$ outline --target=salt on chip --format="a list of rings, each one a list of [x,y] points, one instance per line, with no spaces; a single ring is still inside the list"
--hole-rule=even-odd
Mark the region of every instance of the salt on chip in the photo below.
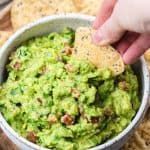
[[[75,41],[75,48],[73,54],[76,58],[82,59],[86,59],[88,60],[96,66],[96,67],[101,68],[108,68],[112,71],[114,75],[117,75],[123,72],[124,70],[124,64],[122,59],[120,55],[113,47],[108,45],[109,46],[101,46],[93,44],[91,36],[94,31],[92,28],[88,27],[80,27],[76,30]]]

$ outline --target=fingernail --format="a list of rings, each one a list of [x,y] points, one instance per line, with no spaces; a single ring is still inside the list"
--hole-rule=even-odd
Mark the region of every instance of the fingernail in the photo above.
[[[103,45],[101,46],[106,45],[107,45],[109,41],[105,39],[104,38],[102,35],[103,34],[100,34],[96,32],[96,34],[95,32],[92,36],[93,43],[99,45]]]

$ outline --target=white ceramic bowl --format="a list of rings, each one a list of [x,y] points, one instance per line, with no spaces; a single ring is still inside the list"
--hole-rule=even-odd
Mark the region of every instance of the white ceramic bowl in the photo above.
[[[66,14],[62,15],[56,15],[44,18],[26,26],[14,34],[5,44],[1,49],[0,52],[0,82],[2,83],[4,78],[5,68],[9,54],[18,46],[24,41],[28,40],[28,39],[33,37],[42,35],[56,31],[57,32],[61,31],[64,27],[70,27],[74,29],[75,29],[79,26],[90,26],[94,18],[89,16],[73,14],[69,14],[65,15]],[[150,80],[149,77],[149,73],[147,67],[143,58],[141,58],[134,66],[133,64],[133,68],[138,76],[140,81],[140,94],[141,104],[139,109],[136,115],[132,121],[119,135],[108,141],[103,144],[97,146],[91,149],[94,150],[116,150],[120,148],[127,140],[128,138],[133,132],[144,116],[145,113],[148,107],[149,89]],[[46,149],[32,143],[28,141],[16,133],[8,124],[1,114],[0,115],[0,126],[9,138],[22,150],[46,150]]]

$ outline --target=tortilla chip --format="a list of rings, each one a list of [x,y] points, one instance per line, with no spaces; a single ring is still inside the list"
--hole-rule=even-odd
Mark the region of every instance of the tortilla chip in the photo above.
[[[14,0],[11,12],[11,19],[13,27],[15,30],[23,26],[24,25],[36,20],[42,17],[54,14],[64,13],[71,12],[77,12],[77,10],[72,0]]]
[[[117,75],[123,72],[124,70],[124,64],[122,59],[120,55],[113,47],[109,46],[99,46],[92,43],[92,40],[91,35],[93,31],[93,29],[88,27],[81,27],[76,30],[75,44],[75,48],[73,54],[76,57],[82,59],[86,59],[93,63],[93,64],[99,68],[108,68],[112,71],[114,75]]]
[[[73,0],[80,13],[89,15],[96,16],[98,11],[102,4],[103,0]]]
[[[140,125],[139,127],[134,134],[123,147],[121,150],[150,150],[150,109],[149,109],[143,121]]]
[[[81,0],[72,0],[74,4],[78,11],[80,11],[83,7],[83,3],[82,5],[83,1]]]
[[[150,135],[149,137],[150,127],[149,129],[150,122],[148,121],[144,122],[143,122],[138,129],[134,134],[123,147],[121,150],[149,150],[150,148]],[[144,133],[143,131],[144,128]]]
[[[0,31],[0,47],[4,44],[7,39],[12,35],[12,31]]]
[[[136,131],[132,137],[130,138],[130,142],[126,143],[122,149],[120,150],[141,150],[142,149],[143,150],[143,147],[145,147],[144,144],[145,146],[144,141],[140,136],[138,132]]]
[[[144,57],[146,61],[150,61],[150,49],[149,49],[144,53]]]

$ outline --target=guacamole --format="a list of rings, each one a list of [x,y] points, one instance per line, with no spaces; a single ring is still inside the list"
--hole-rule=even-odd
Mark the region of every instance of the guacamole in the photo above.
[[[138,96],[138,83],[137,78],[130,66],[126,66],[125,72],[117,76],[113,76],[111,71],[108,69],[98,69],[92,64],[86,60],[78,60],[71,55],[74,44],[74,37],[75,33],[72,29],[66,28],[60,33],[51,33],[48,35],[34,38],[24,43],[20,46],[11,54],[9,63],[7,66],[7,80],[1,85],[0,96],[0,110],[9,124],[21,135],[30,141],[47,148],[61,150],[84,150],[105,142],[120,133],[131,121],[135,115],[140,103]]]

